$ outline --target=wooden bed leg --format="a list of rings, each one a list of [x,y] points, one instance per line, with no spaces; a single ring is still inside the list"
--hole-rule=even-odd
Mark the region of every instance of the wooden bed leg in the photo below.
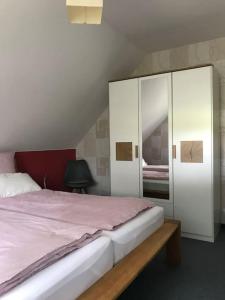
[[[181,225],[179,221],[179,225],[176,230],[168,241],[166,245],[167,259],[167,261],[168,265],[175,266],[180,264],[181,262],[181,243],[180,245],[181,239]]]

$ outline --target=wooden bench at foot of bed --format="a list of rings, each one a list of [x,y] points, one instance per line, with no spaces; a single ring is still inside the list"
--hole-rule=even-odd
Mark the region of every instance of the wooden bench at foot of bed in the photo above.
[[[148,263],[152,261],[162,248],[166,245],[167,255],[167,261],[169,265],[177,265],[181,262],[180,239],[181,234],[180,233],[181,225],[179,221],[171,220],[165,220],[165,223],[155,232],[123,259],[114,267],[108,272],[98,281],[79,297],[79,300],[110,300],[117,299],[122,293],[140,273]]]

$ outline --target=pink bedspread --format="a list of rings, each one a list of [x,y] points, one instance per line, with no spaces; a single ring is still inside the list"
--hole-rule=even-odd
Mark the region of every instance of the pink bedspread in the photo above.
[[[0,198],[0,296],[37,272],[55,262],[62,257],[89,242],[97,237],[101,230],[111,230],[135,217],[139,213],[149,208],[153,207],[153,204],[136,198],[126,198],[104,197],[75,194],[42,190],[42,191],[30,193],[8,198]]]
[[[51,220],[6,210],[0,210],[0,296],[34,274],[58,260],[64,256],[95,239],[98,235],[97,229],[81,225],[78,225]]]
[[[148,166],[144,166],[143,169],[145,171],[150,171],[165,172],[169,172],[169,166],[167,165],[146,165]]]
[[[144,179],[155,180],[168,180],[169,178],[169,174],[168,172],[156,171],[147,171],[143,170],[143,177]]]
[[[153,206],[151,202],[135,198],[121,197],[108,197],[61,192],[46,190],[42,190],[37,192],[27,193],[22,195],[6,198],[0,198],[0,209],[9,209],[26,213],[31,215],[45,217],[55,220],[60,220],[60,221],[89,226],[103,230],[111,230],[133,218],[140,212]]]

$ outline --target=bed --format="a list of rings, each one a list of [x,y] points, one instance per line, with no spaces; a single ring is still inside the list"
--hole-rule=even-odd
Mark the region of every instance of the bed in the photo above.
[[[112,240],[113,244],[114,258],[114,264],[118,263],[122,259],[140,244],[149,236],[162,226],[164,222],[164,211],[162,207],[157,206],[147,211],[142,213],[116,230],[112,231],[103,231],[102,234],[108,237]]]
[[[124,278],[124,272],[129,274],[127,263],[131,267],[135,261],[135,274],[143,268],[143,263],[147,263],[167,242],[167,245],[174,244],[173,240],[179,227],[177,225],[167,228],[163,221],[163,212],[161,208],[155,207],[143,212],[118,228],[114,232],[103,231],[102,236],[80,249],[70,254],[48,267],[42,270],[23,282],[7,293],[3,295],[3,300],[10,300],[19,299],[23,300],[34,299],[62,299],[66,300],[75,299],[80,295],[81,298],[85,297],[86,290],[93,284],[101,282],[106,276],[110,278],[115,272],[123,272],[117,278],[117,280]],[[107,296],[103,298],[103,295],[107,295],[109,290],[106,284],[103,290],[102,299],[116,299]],[[126,276],[126,281],[119,290],[119,295],[130,282],[130,278]],[[170,255],[178,252],[179,247],[176,245],[171,248]],[[87,299],[101,299],[100,297],[95,297],[91,296]],[[139,253],[141,257],[136,257],[132,258],[135,253]],[[149,238],[153,240],[153,245],[149,244]],[[147,256],[143,255],[145,249]],[[126,266],[126,271],[124,268],[124,261]],[[113,289],[113,293],[118,290]],[[155,233],[157,238],[153,237]],[[138,246],[142,241],[142,245]],[[122,281],[119,281],[120,286]],[[139,267],[140,262],[142,263]]]
[[[5,300],[21,299],[26,300],[32,299],[37,300],[45,299],[52,300],[74,300],[99,279],[115,265],[153,233],[162,226],[164,222],[163,209],[157,206],[142,213],[117,229],[113,231],[103,231],[102,236],[80,249],[63,258],[56,263],[36,274],[9,292],[0,299]]]
[[[153,208],[153,204],[149,202],[134,198],[104,197],[46,190],[42,190],[27,174],[20,174],[16,173],[11,175],[7,174],[0,174],[0,188],[1,192],[0,203],[0,235],[1,239],[0,258],[1,269],[0,276],[0,295],[4,295],[38,274],[43,272],[48,266],[60,265],[60,260],[66,255],[77,254],[84,249],[76,250],[87,244],[94,245],[92,241],[102,234],[104,236],[103,231],[113,231],[120,236],[120,231],[124,230],[127,235],[126,230],[122,229],[124,225],[128,228],[133,226],[133,232],[137,234],[147,230],[146,218],[145,214]],[[97,274],[101,276],[109,269],[106,269],[116,263],[114,256],[113,239],[102,237],[108,241],[112,241],[111,249],[109,254],[113,253],[105,268]],[[18,192],[19,187],[23,192],[13,196],[2,197],[2,193],[5,188],[9,192]],[[89,281],[86,283],[82,278],[75,278],[79,286],[87,288]],[[32,184],[33,191],[24,192],[24,179],[27,185]],[[45,293],[53,293],[51,285],[45,283]],[[17,184],[11,187],[11,177],[14,183],[17,179]],[[29,285],[18,290],[30,290]],[[136,216],[139,217],[135,229],[134,223]],[[63,292],[64,281],[61,277],[62,290]],[[100,255],[98,264],[103,259]],[[142,227],[137,226],[138,223],[142,223]],[[72,271],[76,273],[75,265]],[[95,275],[94,279],[97,280],[99,277]],[[94,252],[94,259],[98,257]],[[150,233],[149,229],[145,235]],[[127,239],[125,233],[123,238]],[[40,277],[41,282],[45,281]],[[54,281],[51,281],[54,288]],[[91,268],[87,272],[92,272]],[[83,272],[79,268],[78,272]],[[99,246],[103,248],[104,244]],[[80,260],[78,255],[76,259]],[[69,280],[66,275],[66,280]]]
[[[106,237],[99,237],[99,238],[87,245],[63,258],[56,263],[39,272],[1,297],[0,300],[41,300],[45,299],[52,300],[74,300],[113,267],[113,250],[111,240]]]
[[[107,219],[102,216],[105,223],[105,230],[99,230],[99,221],[97,216],[93,225],[97,230],[98,236],[80,249],[73,251],[45,268],[41,270],[11,289],[0,298],[4,300],[11,300],[18,299],[23,300],[34,299],[61,299],[65,300],[75,299],[80,296],[81,299],[114,299],[123,291],[142,269],[157,253],[164,245],[167,245],[169,261],[176,265],[180,260],[179,244],[180,230],[180,223],[168,222],[164,223],[163,210],[164,209],[147,204],[137,213],[130,208],[129,218],[126,222],[122,219],[124,214],[124,208],[126,208],[126,200],[120,199],[120,203],[115,199],[115,204],[112,205],[111,214],[110,218],[115,215],[114,207],[122,207],[116,213],[121,215],[117,221],[118,223],[107,224]],[[87,213],[84,226],[89,226],[89,220],[93,211],[102,205],[103,197],[97,203],[95,196],[81,195],[77,195],[78,201],[85,202],[87,197],[91,197],[90,206],[94,203],[92,207]],[[24,206],[19,204],[16,207],[10,206],[10,196],[7,200],[7,206],[4,207],[5,200],[1,205],[0,210],[9,209],[14,209],[21,214],[26,213],[31,216],[33,211],[29,211],[29,203],[31,203],[31,198],[28,194],[27,202]],[[66,213],[66,219],[59,220],[57,215],[48,215],[48,211],[52,213],[54,205],[50,204],[48,209],[48,205],[41,210],[41,217],[52,220],[71,222]],[[45,203],[39,193],[34,202],[40,204]],[[74,215],[77,223],[82,222],[79,213]],[[35,217],[39,218],[38,209],[35,212]],[[136,204],[138,208],[141,201],[137,200]],[[96,291],[102,293],[96,297]],[[130,267],[133,267],[132,272],[128,272]],[[20,210],[22,206],[26,211]],[[111,229],[117,224],[113,231]],[[16,203],[20,203],[17,198]],[[70,194],[72,198],[75,195]],[[101,287],[99,290],[99,283]]]
[[[77,299],[82,300],[91,300],[95,299],[102,300],[116,300],[122,293],[135,279],[140,273],[155,257],[165,246],[166,250],[166,262],[171,267],[177,267],[181,262],[180,236],[181,226],[180,222],[175,220],[165,220],[165,223],[129,254],[125,257],[92,286]]]
[[[167,165],[145,165],[147,166],[143,166],[143,195],[146,197],[152,198],[169,199],[169,166]]]

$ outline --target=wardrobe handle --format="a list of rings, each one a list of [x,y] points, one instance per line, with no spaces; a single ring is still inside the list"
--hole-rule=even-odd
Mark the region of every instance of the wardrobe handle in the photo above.
[[[135,157],[138,158],[139,156],[139,149],[138,145],[135,145]]]
[[[192,151],[192,147],[191,145],[191,149],[189,153],[190,155],[190,161],[192,161],[193,155]]]
[[[173,145],[172,148],[172,158],[175,159],[176,159],[176,145]]]

